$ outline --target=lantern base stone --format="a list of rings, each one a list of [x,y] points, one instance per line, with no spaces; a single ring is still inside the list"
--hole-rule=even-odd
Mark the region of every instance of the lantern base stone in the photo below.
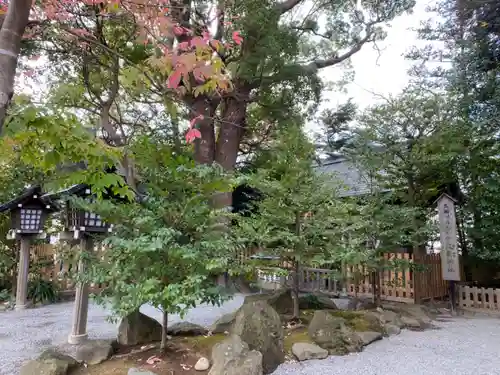
[[[14,309],[15,311],[19,311],[24,310],[28,308],[28,305],[26,304],[16,304],[14,307]]]
[[[87,341],[88,337],[88,335],[86,332],[85,334],[75,335],[70,334],[68,337],[68,343],[72,345],[77,345]]]

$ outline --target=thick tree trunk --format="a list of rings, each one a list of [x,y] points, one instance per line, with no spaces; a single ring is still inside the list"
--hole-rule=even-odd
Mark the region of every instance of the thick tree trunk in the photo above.
[[[211,100],[205,96],[200,95],[199,97],[189,99],[188,103],[191,107],[191,116],[194,118],[200,116],[204,117],[202,119],[198,120],[196,124],[201,134],[201,139],[197,139],[195,142],[195,159],[198,164],[211,164],[214,162],[215,150],[215,129],[214,118],[219,101]]]
[[[8,9],[0,29],[0,134],[2,133],[7,113],[14,90],[14,81],[20,49],[22,37],[29,19],[29,15],[32,3],[32,0],[13,0],[9,2]]]

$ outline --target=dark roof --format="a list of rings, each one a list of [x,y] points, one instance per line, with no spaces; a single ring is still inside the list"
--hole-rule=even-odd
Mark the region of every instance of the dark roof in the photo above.
[[[339,194],[341,197],[360,196],[369,194],[371,190],[371,182],[367,172],[363,171],[360,167],[345,157],[336,157],[321,161],[314,168],[321,174],[328,174],[337,179],[340,185],[339,190]],[[383,189],[383,191],[390,191],[387,189]],[[382,175],[385,172],[381,171]]]
[[[46,199],[55,200],[61,199],[63,197],[72,195],[77,193],[84,189],[88,188],[88,185],[84,184],[75,184],[77,185],[73,185],[68,188],[55,192],[49,193],[45,193],[42,197],[42,199]]]
[[[50,206],[46,209],[53,212],[60,209],[58,205],[54,201],[48,197],[44,197],[40,185],[36,185],[26,189],[19,195],[15,198],[10,201],[0,205],[0,212],[4,212],[16,208],[20,204],[32,199],[38,200],[42,205]],[[33,197],[36,196],[36,198]]]

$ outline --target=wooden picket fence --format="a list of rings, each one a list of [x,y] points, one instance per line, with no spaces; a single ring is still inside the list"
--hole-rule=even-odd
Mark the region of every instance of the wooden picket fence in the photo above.
[[[462,308],[483,309],[481,310],[495,311],[500,312],[500,289],[492,288],[485,288],[473,287],[466,285],[458,285],[457,291],[458,297],[458,306]]]
[[[408,264],[408,267],[401,267],[397,269],[386,269],[378,273],[381,296],[383,300],[407,303],[418,303],[430,299],[439,299],[448,296],[448,282],[442,280],[440,254],[429,254],[421,256],[415,256],[405,253],[389,253],[384,255],[386,261],[398,260]],[[318,291],[338,297],[344,290],[348,295],[369,298],[373,297],[372,285],[370,272],[366,267],[359,265],[350,265],[345,268],[344,283],[339,277],[338,272],[326,269],[303,267],[299,275],[299,287],[302,292],[314,292]],[[289,282],[289,278],[279,275],[271,269],[260,268],[259,279],[271,289],[275,289],[284,284]],[[419,265],[422,270],[413,270],[412,263]]]

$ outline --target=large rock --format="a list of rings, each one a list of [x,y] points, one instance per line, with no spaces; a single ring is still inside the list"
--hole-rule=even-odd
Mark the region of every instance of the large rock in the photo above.
[[[371,310],[376,308],[377,307],[375,303],[372,300],[364,298],[358,298],[354,297],[350,299],[347,306],[347,310],[352,311],[367,310]]]
[[[230,329],[234,321],[236,316],[236,312],[232,312],[234,313],[225,314],[214,323],[210,326],[209,330],[214,334],[229,332]]]
[[[291,290],[283,288],[278,290],[273,293],[266,293],[250,295],[245,297],[244,304],[250,304],[257,301],[263,301],[267,302],[270,306],[274,308],[278,314],[293,314],[293,302]]]
[[[294,343],[291,350],[293,354],[299,361],[303,361],[313,359],[322,359],[327,358],[329,354],[328,350],[322,348],[314,344],[308,343]]]
[[[248,344],[243,341],[238,335],[231,335],[223,341],[215,345],[212,349],[212,367],[208,375],[263,375],[262,358],[262,354],[258,351],[254,350],[250,350]]]
[[[113,353],[113,347],[112,343],[108,340],[92,340],[84,343],[79,346],[76,351],[76,359],[89,365],[95,365],[101,363],[110,358]]]
[[[299,305],[300,309],[326,310],[328,309],[333,310],[337,310],[338,308],[332,298],[326,294],[319,292],[314,292],[316,293],[311,293],[304,296],[299,297]]]
[[[432,310],[425,306],[416,304],[395,304],[397,303],[389,304],[389,303],[382,306],[384,310],[392,311],[400,315],[402,317],[411,318],[413,319],[407,319],[408,321],[412,321],[412,325],[415,325],[413,320],[417,320],[419,322],[420,328],[427,328],[432,322],[432,321],[436,316],[432,311]],[[417,328],[416,326],[412,327],[410,324],[409,326],[413,328]]]
[[[256,350],[262,353],[263,357],[262,364],[264,373],[268,374],[272,372],[277,368],[279,364],[283,363],[285,358],[283,343],[284,337],[284,332],[279,314],[266,301],[259,300],[251,302],[246,301],[236,314],[235,320],[231,328],[231,333],[240,336],[242,340],[246,342],[251,350]]]
[[[32,360],[23,365],[20,371],[20,375],[66,375],[70,371],[79,366],[79,363],[73,358],[67,355],[58,352],[54,349],[50,349],[45,351],[39,356],[37,360]]]
[[[321,347],[328,350],[330,354],[338,355],[342,355],[354,352],[360,351],[363,345],[362,341],[354,331],[346,325],[346,321],[345,318],[333,316],[329,311],[316,311],[308,327],[308,334],[313,341]]]
[[[364,346],[368,345],[374,342],[375,341],[382,339],[382,333],[378,332],[358,332],[356,333],[363,343]]]
[[[379,311],[380,317],[382,324],[387,325],[393,325],[403,329],[404,325],[404,324],[399,314],[393,311],[380,309]]]
[[[130,346],[142,344],[146,344],[154,342],[161,341],[162,329],[162,325],[154,319],[137,311],[122,319],[119,326],[118,333],[118,344],[126,346]]]
[[[187,322],[180,322],[174,324],[168,328],[167,333],[173,336],[199,336],[208,334],[208,329],[202,326],[193,323]]]

